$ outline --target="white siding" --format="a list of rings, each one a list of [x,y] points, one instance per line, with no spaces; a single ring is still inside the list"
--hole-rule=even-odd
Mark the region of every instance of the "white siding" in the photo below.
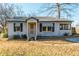
[[[42,26],[53,26],[53,23],[56,25],[54,25],[55,29],[54,27],[54,32],[50,31],[52,32],[43,32],[45,31],[40,32],[39,28],[39,24],[38,27],[38,36],[57,36],[58,35],[58,31],[59,29],[58,24],[54,22],[41,22],[42,24]]]
[[[37,35],[40,36],[63,36],[65,32],[66,33],[69,33],[69,35],[72,35],[72,30],[60,30],[60,24],[72,24],[68,22],[66,22],[37,22]],[[8,22],[8,35],[10,39],[11,37],[12,39],[13,35],[18,34],[19,35],[26,34],[27,36],[27,22],[12,22]],[[54,23],[54,28],[55,26],[54,31],[55,32],[50,31],[52,32],[43,32],[45,31],[40,32],[40,23],[42,23],[44,27],[45,26],[53,26],[53,23]],[[23,23],[23,32],[14,32],[14,23],[16,23],[18,25],[21,23]],[[36,20],[31,20],[33,19],[29,20],[27,21],[29,22],[36,22]]]
[[[22,32],[14,32],[14,23],[16,23],[18,25],[20,24],[20,22],[8,22],[8,36],[9,36],[9,38],[13,38],[13,35],[19,34],[18,35],[27,34],[27,29],[26,28],[27,26],[26,26],[26,23],[23,23],[23,31]],[[22,23],[22,22],[21,23]]]
[[[54,32],[50,31],[52,32],[43,32],[45,31],[40,32],[39,27],[39,22],[38,25],[38,36],[63,36],[65,32],[66,33],[69,33],[67,34],[72,35],[72,30],[60,30],[60,26],[61,22],[45,22],[41,22],[43,26],[53,26],[53,23],[56,25],[54,25],[55,29],[54,27]],[[68,23],[67,22],[67,24],[68,24]]]
[[[59,32],[59,36],[62,36],[66,33],[68,33],[68,35],[72,35],[72,31],[70,30],[60,30]]]

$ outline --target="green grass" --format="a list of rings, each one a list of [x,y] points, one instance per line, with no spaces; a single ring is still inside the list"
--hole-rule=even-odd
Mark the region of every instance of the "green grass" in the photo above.
[[[54,40],[50,39],[52,40],[47,39],[49,40],[42,40],[44,41],[39,40],[35,41],[31,41],[17,40],[2,41],[0,41],[0,56],[79,56],[79,43],[76,43],[68,42],[61,39],[59,40],[52,39]]]

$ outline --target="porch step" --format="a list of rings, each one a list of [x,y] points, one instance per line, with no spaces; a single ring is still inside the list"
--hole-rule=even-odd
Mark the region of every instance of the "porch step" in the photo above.
[[[29,40],[35,40],[35,37],[30,37]]]

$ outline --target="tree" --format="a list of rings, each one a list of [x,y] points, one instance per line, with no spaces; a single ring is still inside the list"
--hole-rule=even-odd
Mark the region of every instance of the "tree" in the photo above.
[[[5,20],[7,18],[11,18],[14,14],[13,7],[14,9],[13,5],[9,4],[11,5],[5,4],[0,4],[0,16],[1,20]]]
[[[40,13],[44,13],[44,12],[47,13],[48,16],[54,15],[57,16],[57,18],[59,18],[60,19],[63,15],[66,15],[67,17],[72,17],[75,8],[77,8],[79,6],[79,4],[76,3],[76,4],[75,3],[48,3],[48,4],[42,4],[42,8],[39,10],[40,11]],[[40,10],[41,10],[41,11]]]
[[[35,11],[33,13],[32,11],[26,15],[29,17],[37,17],[37,15]]]
[[[22,16],[20,17],[25,16],[25,14],[21,6],[19,6],[15,5],[15,15],[18,16]]]
[[[8,18],[12,18],[13,14],[14,16],[13,5],[12,4],[8,5],[9,4],[0,4],[0,15],[1,23],[3,27],[3,32],[5,30],[6,20]]]
[[[0,19],[2,20],[3,30],[4,32],[6,24],[6,20],[12,18],[16,16],[23,16],[24,14],[22,9],[18,6],[14,4],[2,3],[0,5]]]

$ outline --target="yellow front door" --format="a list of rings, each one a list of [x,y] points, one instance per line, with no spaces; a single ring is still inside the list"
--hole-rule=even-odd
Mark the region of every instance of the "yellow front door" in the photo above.
[[[29,22],[28,29],[30,38],[31,37],[35,37],[36,33],[36,23],[32,23],[34,22],[30,23]]]

